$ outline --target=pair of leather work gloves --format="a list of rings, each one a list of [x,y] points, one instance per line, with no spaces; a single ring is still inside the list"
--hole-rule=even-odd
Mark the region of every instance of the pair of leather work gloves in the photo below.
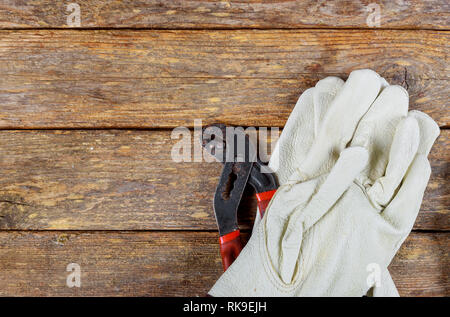
[[[326,77],[301,95],[286,124],[268,164],[276,172],[280,185],[262,219],[256,219],[251,238],[236,260],[219,279],[208,294],[217,296],[399,296],[387,268],[396,253],[410,232],[416,219],[431,172],[430,164],[427,157],[439,131],[437,124],[427,115],[418,111],[408,111],[408,92],[400,86],[390,85],[374,71],[363,69],[352,72],[346,82],[336,77]]]

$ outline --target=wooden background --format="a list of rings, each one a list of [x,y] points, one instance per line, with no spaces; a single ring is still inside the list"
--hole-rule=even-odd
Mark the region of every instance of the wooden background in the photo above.
[[[365,67],[374,69],[391,82],[406,87],[411,95],[410,108],[424,111],[434,118],[443,130],[430,155],[433,171],[421,210],[413,231],[389,267],[401,296],[449,296],[449,216],[450,200],[449,173],[450,151],[449,71],[450,7],[448,0],[349,1],[189,1],[150,1],[78,0],[81,10],[81,28],[68,28],[66,4],[61,1],[36,0],[30,1],[9,0],[0,5],[0,295],[83,296],[89,295],[132,296],[187,296],[204,295],[221,273],[216,227],[212,206],[212,197],[221,167],[216,163],[174,163],[171,159],[171,130],[178,126],[193,127],[194,119],[244,126],[283,126],[299,95],[323,77],[330,75],[345,77],[354,69]],[[241,209],[240,220],[244,231],[249,232],[255,207],[250,190]],[[72,262],[80,264],[82,288],[66,287],[66,265]],[[370,28],[367,24],[370,3],[379,3],[381,16],[380,27]]]

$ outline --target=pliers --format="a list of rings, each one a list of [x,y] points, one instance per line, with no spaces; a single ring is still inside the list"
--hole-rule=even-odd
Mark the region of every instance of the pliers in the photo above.
[[[271,199],[278,187],[277,179],[272,171],[258,159],[256,152],[256,148],[242,128],[227,127],[222,124],[214,124],[203,128],[201,141],[204,149],[224,165],[214,197],[214,210],[219,233],[220,250],[224,271],[232,264],[239,254],[243,247],[240,237],[240,232],[237,221],[237,210],[247,183],[255,189],[259,212],[262,218]]]

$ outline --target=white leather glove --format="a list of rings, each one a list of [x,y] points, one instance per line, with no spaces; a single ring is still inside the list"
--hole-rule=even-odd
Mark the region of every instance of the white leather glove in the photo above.
[[[280,185],[284,184],[288,178],[305,159],[314,141],[319,133],[326,112],[337,94],[343,87],[344,81],[337,77],[331,76],[321,80],[312,88],[306,90],[300,97],[287,121],[269,162],[271,169],[275,171]],[[386,81],[370,70],[358,70],[351,73],[345,89],[345,97],[349,99],[349,92],[356,89],[365,89],[361,83],[367,82],[368,78],[376,83],[372,86],[384,88],[389,85]],[[398,292],[387,269],[380,272],[381,283],[371,291],[371,296],[399,296]],[[323,168],[324,172],[331,165],[332,157],[328,157],[325,161],[329,164]],[[260,221],[260,215],[258,211],[255,220],[254,228],[257,227]],[[371,102],[370,99],[365,102],[365,106]]]
[[[409,232],[419,209],[421,200],[429,175],[429,167],[426,156],[439,131],[433,121],[424,115],[414,112],[395,129],[407,107],[407,95],[397,87],[384,90],[360,123],[352,143],[352,147],[342,151],[351,139],[354,129],[360,118],[353,114],[363,115],[372,103],[369,99],[365,102],[359,102],[355,96],[363,97],[367,95],[347,93],[344,86],[328,108],[336,111],[327,111],[322,124],[324,128],[319,128],[308,155],[295,170],[291,179],[277,191],[260,226],[256,228],[249,242],[235,262],[219,280],[209,294],[217,296],[288,295],[365,295],[370,286],[366,284],[368,265],[377,264],[383,272]],[[375,98],[378,94],[375,81],[369,79],[360,87]],[[400,103],[399,111],[389,114],[392,99]],[[341,157],[329,174],[320,173],[334,164],[337,154]],[[349,107],[343,113],[337,110],[343,102]],[[380,276],[381,281],[391,281],[389,276]],[[308,157],[312,152],[319,159],[315,161]],[[311,175],[320,175],[310,180]],[[391,147],[394,130],[395,138]],[[401,188],[396,189],[402,180]],[[351,82],[352,74],[346,84]],[[339,124],[343,129],[335,128]]]

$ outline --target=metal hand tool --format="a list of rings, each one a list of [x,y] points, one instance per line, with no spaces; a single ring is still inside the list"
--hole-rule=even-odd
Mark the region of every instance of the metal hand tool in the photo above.
[[[225,164],[224,165],[214,197],[214,209],[220,237],[220,249],[224,271],[230,266],[237,257],[242,249],[242,243],[240,237],[240,233],[237,221],[237,210],[247,183],[249,183],[255,190],[261,217],[262,217],[270,201],[278,186],[274,173],[262,173],[262,170],[269,171],[268,167],[263,164],[257,157],[256,148],[242,129],[236,128],[231,130],[222,124],[214,124],[204,128],[202,135],[202,146],[219,161]]]

